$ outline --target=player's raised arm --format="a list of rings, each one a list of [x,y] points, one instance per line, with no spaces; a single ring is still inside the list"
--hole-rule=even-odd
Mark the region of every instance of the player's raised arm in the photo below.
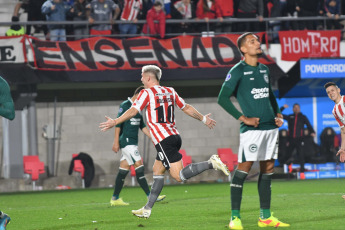
[[[131,108],[127,110],[124,114],[119,117],[115,119],[109,118],[111,117],[106,116],[104,117],[108,120],[106,122],[100,123],[99,129],[100,127],[101,129],[101,131],[105,131],[113,127],[118,124],[120,124],[132,118],[139,112],[136,108],[132,107]]]
[[[210,117],[211,114],[203,115],[195,109],[192,105],[186,104],[184,108],[182,110],[184,113],[200,121],[201,121],[207,126],[211,129],[213,129],[215,127],[216,123],[216,121],[211,118]]]

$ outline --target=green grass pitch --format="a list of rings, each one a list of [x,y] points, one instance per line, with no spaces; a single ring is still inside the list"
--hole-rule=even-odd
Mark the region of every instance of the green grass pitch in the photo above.
[[[131,205],[123,207],[110,207],[109,203],[112,193],[112,189],[94,189],[78,190],[0,194],[0,209],[10,215],[12,219],[7,228],[9,230],[24,230],[45,229],[59,230],[76,229],[89,230],[114,229],[118,230],[147,229],[175,229],[179,230],[190,229],[228,229],[230,213],[230,190],[229,183],[220,183],[216,184],[193,184],[169,186],[165,186],[162,193],[167,195],[166,200],[155,204],[150,219],[145,220],[139,219],[131,214],[131,210],[141,208],[146,202],[146,197],[140,187],[125,187],[120,196]],[[345,201],[340,197],[345,191],[345,179],[336,179],[332,180],[284,181],[272,181],[272,202],[271,209],[277,218],[292,225],[288,229],[305,230],[313,230],[318,229],[322,230],[345,229]],[[258,229],[257,222],[259,211],[259,201],[256,182],[245,182],[241,213],[244,229]]]

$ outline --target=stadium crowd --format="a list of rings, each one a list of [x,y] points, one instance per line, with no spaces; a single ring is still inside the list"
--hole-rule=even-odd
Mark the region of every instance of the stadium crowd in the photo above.
[[[95,35],[104,35],[119,34],[123,37],[140,34],[145,34],[160,38],[167,38],[166,34],[197,33],[204,31],[212,31],[221,33],[253,31],[257,32],[267,30],[266,25],[263,19],[273,17],[297,17],[326,16],[333,19],[325,22],[314,20],[272,21],[268,21],[268,30],[272,31],[271,41],[278,42],[277,31],[282,30],[288,30],[343,29],[345,22],[339,19],[340,15],[345,15],[345,0],[215,0],[87,0],[20,0],[15,7],[12,19],[14,22],[19,21],[20,15],[23,11],[27,13],[27,19],[22,18],[22,21],[48,21],[52,22],[75,21],[84,21],[84,24],[65,25],[61,24],[35,25],[33,31],[29,24],[24,31],[20,25],[12,26],[7,33],[7,36],[22,34],[31,34],[44,32],[47,40],[76,40]],[[230,18],[257,18],[257,22],[242,22],[232,23]],[[178,25],[165,22],[172,19],[189,19]],[[137,23],[138,20],[146,20],[146,24]],[[109,22],[109,24],[95,24],[100,21]],[[207,23],[211,19],[215,19],[217,22]],[[197,21],[205,21],[205,23],[194,23]]]

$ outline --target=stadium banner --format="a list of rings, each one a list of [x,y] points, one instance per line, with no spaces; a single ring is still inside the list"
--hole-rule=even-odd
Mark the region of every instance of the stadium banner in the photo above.
[[[24,63],[26,60],[26,56],[24,50],[24,37],[22,36],[17,36],[15,37],[0,37],[0,63]]]
[[[340,44],[341,32],[340,30],[324,31],[312,31],[304,30],[302,31],[279,31],[279,36],[281,47],[281,59],[285,61],[297,61],[302,58],[321,57],[340,57]]]
[[[339,59],[333,58],[335,59],[301,59],[300,61],[300,65],[301,79],[316,78],[343,78],[345,75],[345,59]]]
[[[129,70],[138,69],[147,64],[154,64],[162,68],[169,69],[182,69],[216,68],[223,67],[229,68],[241,60],[241,55],[237,47],[236,42],[239,35],[219,35],[211,37],[181,36],[169,39],[158,39],[147,37],[141,37],[130,39],[117,39],[102,37],[95,37],[77,41],[57,42],[49,42],[30,37],[31,46],[33,50],[34,58],[33,62],[36,69],[42,70],[84,71],[115,70]],[[275,63],[269,56],[263,55],[259,61],[267,65]],[[265,33],[258,33],[258,37],[262,37]]]

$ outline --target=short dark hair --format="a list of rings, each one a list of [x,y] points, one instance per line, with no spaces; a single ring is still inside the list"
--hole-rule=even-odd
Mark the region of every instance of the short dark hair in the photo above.
[[[156,6],[162,6],[162,3],[159,1],[155,1],[153,5]]]
[[[333,82],[327,82],[324,86],[325,90],[326,89],[331,86],[334,86],[338,88],[338,86]]]
[[[237,42],[237,46],[241,54],[244,55],[244,54],[241,50],[240,48],[242,47],[246,40],[246,38],[248,35],[252,35],[257,36],[252,32],[247,32],[238,37]]]
[[[296,105],[300,107],[300,104],[298,103],[294,103],[293,106],[294,108]]]
[[[134,96],[140,93],[140,91],[144,89],[144,86],[139,86],[134,92],[133,96]]]

